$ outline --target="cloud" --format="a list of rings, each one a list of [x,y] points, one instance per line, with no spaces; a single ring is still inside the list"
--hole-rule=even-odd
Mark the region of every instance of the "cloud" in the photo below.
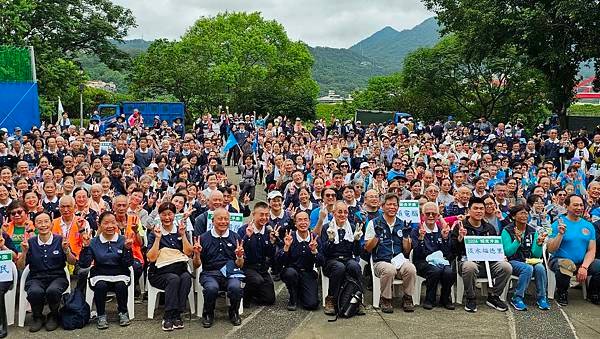
[[[129,38],[142,38],[149,40],[163,37],[171,39],[179,38],[200,16],[212,16],[223,11],[259,11],[266,19],[273,19],[283,24],[290,38],[294,40],[301,40],[313,46],[348,47],[367,37],[386,26],[390,26],[399,30],[411,28],[432,15],[419,0],[375,0],[371,1],[357,0],[332,1],[314,0],[154,0],[150,1],[132,0],[112,0],[116,3],[131,9],[137,20],[138,27],[130,30]]]

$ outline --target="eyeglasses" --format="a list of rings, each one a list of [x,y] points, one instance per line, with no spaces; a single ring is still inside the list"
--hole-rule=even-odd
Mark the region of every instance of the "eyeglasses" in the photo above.
[[[435,216],[439,213],[435,212],[425,212],[423,213],[427,216]]]
[[[323,196],[328,197],[336,197],[336,194],[332,193],[328,193],[330,194],[326,194]]]
[[[11,216],[17,216],[25,212],[24,210],[15,210],[11,212]]]

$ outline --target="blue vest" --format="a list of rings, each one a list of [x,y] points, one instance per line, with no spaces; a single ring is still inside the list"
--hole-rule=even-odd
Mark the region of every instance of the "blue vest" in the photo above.
[[[29,266],[30,272],[28,279],[57,277],[65,275],[64,270],[66,263],[66,255],[62,248],[62,237],[57,235],[53,235],[53,240],[51,244],[47,245],[39,245],[37,236],[33,237],[28,240],[29,245],[29,249],[27,253],[26,262]]]
[[[404,222],[396,217],[394,225],[391,230],[382,215],[372,220],[376,235],[380,239],[372,254],[373,262],[377,262],[381,261],[390,262],[393,257],[403,252],[403,246],[402,248]]]
[[[242,240],[237,233],[230,231],[228,238],[222,237],[216,238],[212,236],[211,232],[207,231],[201,237],[201,243],[202,247],[201,258],[203,272],[208,271],[215,271],[219,270],[226,265],[228,261],[235,261],[236,259],[235,250],[237,245],[237,241]]]

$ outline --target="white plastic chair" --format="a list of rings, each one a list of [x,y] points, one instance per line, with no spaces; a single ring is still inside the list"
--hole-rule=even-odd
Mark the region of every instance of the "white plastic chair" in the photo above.
[[[372,256],[370,260],[371,266],[371,273],[373,281],[373,302],[372,304],[374,308],[379,308],[379,304],[381,293],[381,287],[380,278],[378,278],[375,274],[374,264],[373,261]],[[399,279],[394,279],[393,283],[392,288],[397,285],[402,285],[403,281]]]
[[[459,264],[458,257],[455,260],[457,274],[456,281],[456,295],[455,302],[461,305],[463,300],[464,294],[464,283],[461,275],[459,269],[458,262]],[[476,278],[476,284],[480,284],[482,293],[482,296],[487,295],[488,279],[486,278]]]
[[[11,265],[13,279],[12,280],[12,285],[10,289],[6,292],[4,297],[5,299],[5,306],[7,318],[7,325],[13,325],[15,320],[15,305],[17,292],[18,282],[18,271],[16,266],[13,261],[9,263],[10,267]]]
[[[148,298],[147,311],[147,315],[149,319],[153,319],[156,306],[156,302],[158,297],[158,293],[164,293],[164,290],[156,288],[157,287],[152,286],[149,281],[146,281],[146,286],[148,290]],[[193,284],[188,295],[188,300],[190,307],[190,313],[193,314],[195,313],[194,290]]]
[[[426,278],[418,275],[417,274],[415,282],[414,295],[412,296],[414,305],[420,305],[420,301],[422,292],[422,285],[426,282]],[[455,287],[454,284],[451,288],[451,294],[452,302],[456,302],[455,293]],[[410,262],[414,264],[413,259],[413,250],[411,250],[409,257]]]
[[[203,292],[203,288],[200,282],[200,273],[202,272],[202,268],[200,267],[195,270],[194,285],[194,289],[196,293],[196,311],[197,317],[202,318],[204,299]],[[238,311],[241,316],[243,313],[243,296],[240,301],[240,305]],[[225,295],[226,306],[230,306],[230,302],[226,292]]]
[[[25,320],[26,314],[26,310],[29,304],[27,300],[27,294],[25,290],[25,284],[30,271],[28,264],[23,271],[20,281],[19,288],[19,298],[18,321],[18,327],[24,327]],[[65,272],[68,283],[69,283],[67,288],[63,294],[71,293],[70,280],[70,274],[66,265],[64,269]]]
[[[556,288],[556,277],[555,272],[550,269],[548,252],[546,242],[543,246],[543,255],[544,263],[546,267],[548,286],[547,290],[548,298],[553,300]],[[582,292],[584,300],[587,299],[587,283],[592,277],[588,277],[586,284],[582,284]],[[574,276],[572,280],[576,278]]]
[[[129,267],[130,273],[130,282],[128,286],[128,303],[127,307],[130,320],[135,318],[134,297],[135,283],[134,272],[133,267]],[[86,289],[86,301],[90,307],[90,311],[92,309],[93,305],[94,292],[89,285],[89,272],[88,275],[88,285]]]

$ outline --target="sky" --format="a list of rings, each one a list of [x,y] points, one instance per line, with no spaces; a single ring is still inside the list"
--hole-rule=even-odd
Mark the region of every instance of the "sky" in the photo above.
[[[259,11],[267,19],[273,19],[281,23],[292,40],[301,40],[312,46],[323,46],[341,48],[347,48],[387,26],[400,30],[411,28],[434,15],[418,0],[339,0],[335,1],[321,0],[112,0],[116,3],[131,9],[139,26],[130,30],[129,39],[142,38],[149,41],[158,38],[178,39],[201,16],[212,16],[223,11]]]

